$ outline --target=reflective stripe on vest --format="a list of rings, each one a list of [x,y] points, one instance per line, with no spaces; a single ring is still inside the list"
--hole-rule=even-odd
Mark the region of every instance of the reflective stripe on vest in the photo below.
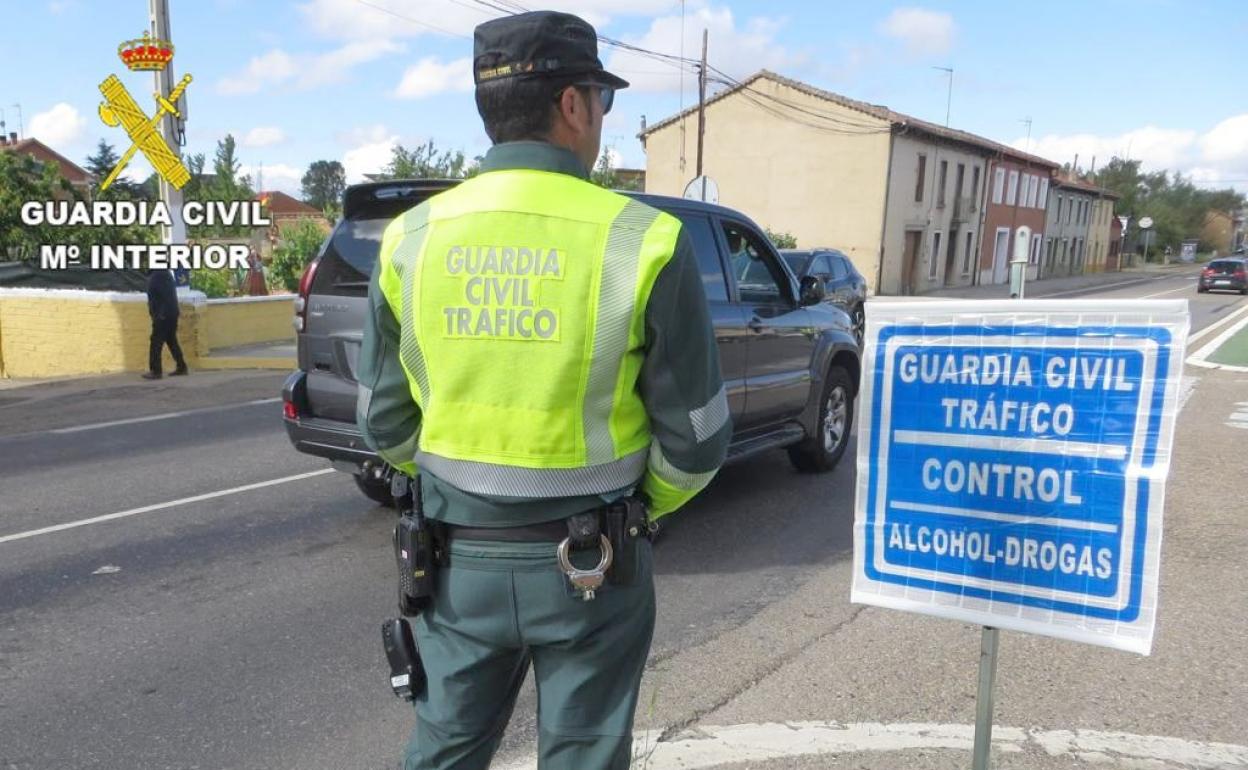
[[[674,252],[680,224],[670,215],[570,176],[538,171],[515,170],[485,173],[429,200],[391,224],[383,237],[380,284],[401,325],[401,360],[423,416],[416,463],[459,488],[472,493],[536,498],[595,494],[628,487],[643,474],[650,442],[648,419],[635,386],[643,360],[645,307],[655,280]]]

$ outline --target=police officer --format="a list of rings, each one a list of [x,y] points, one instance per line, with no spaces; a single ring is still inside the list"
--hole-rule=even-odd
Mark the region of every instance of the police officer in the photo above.
[[[480,174],[404,213],[386,229],[369,293],[370,308],[359,365],[358,422],[368,444],[385,460],[408,474],[421,473],[425,516],[446,526],[447,555],[431,605],[416,618],[415,632],[428,677],[406,759],[406,768],[485,768],[496,749],[531,663],[537,685],[540,768],[576,770],[629,767],[634,710],[656,618],[649,541],[637,536],[613,556],[613,568],[628,576],[589,593],[578,588],[557,557],[557,543],[569,537],[568,523],[635,492],[647,499],[652,522],[681,507],[707,484],[723,461],[731,428],[708,309],[690,240],[676,218],[587,181],[599,149],[603,118],[626,82],[601,67],[595,30],[579,17],[553,12],[531,12],[487,22],[475,31],[476,104],[493,145],[482,161]],[[607,549],[596,544],[571,556],[577,568],[593,568]]]

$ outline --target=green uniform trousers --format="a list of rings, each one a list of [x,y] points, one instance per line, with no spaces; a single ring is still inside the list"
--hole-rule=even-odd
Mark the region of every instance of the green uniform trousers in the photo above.
[[[428,678],[427,692],[416,700],[417,720],[406,755],[404,770],[474,770],[487,768],[513,710],[517,693],[532,663],[538,695],[538,765],[541,770],[627,770],[630,763],[633,723],[640,682],[654,632],[655,606],[650,543],[643,538],[615,558],[636,559],[636,580],[627,586],[604,584],[592,601],[581,600],[557,565],[555,543],[511,543],[451,540],[449,565],[439,571],[435,600],[412,624]],[[573,553],[572,563],[583,568],[597,564],[597,548]]]

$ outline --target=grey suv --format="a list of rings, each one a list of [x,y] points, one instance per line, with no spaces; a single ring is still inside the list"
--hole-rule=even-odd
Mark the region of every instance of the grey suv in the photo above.
[[[742,213],[723,207],[682,199],[631,193],[632,197],[678,217],[693,240],[718,342],[722,370],[735,431],[728,459],[735,460],[768,450],[785,447],[794,466],[805,472],[833,469],[847,447],[860,372],[859,351],[848,314],[824,302],[823,281],[813,276],[798,280],[760,229]],[[394,216],[456,183],[448,180],[385,181],[352,186],[344,194],[343,216],[303,275],[296,304],[298,369],[288,377],[283,388],[284,422],[296,450],[330,459],[337,468],[352,473],[361,491],[375,501],[390,504],[387,468],[363,442],[355,424],[356,372],[369,277],[378,255],[382,231]],[[754,266],[746,283],[737,278],[744,262]]]

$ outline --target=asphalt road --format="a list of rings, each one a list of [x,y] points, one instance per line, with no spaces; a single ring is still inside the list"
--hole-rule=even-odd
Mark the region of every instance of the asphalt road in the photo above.
[[[325,471],[325,462],[292,452],[273,403],[227,404],[173,417],[52,433],[71,410],[77,426],[134,418],[100,393],[85,398],[70,389],[58,397],[0,404],[0,768],[395,768],[412,722],[412,712],[389,693],[377,625],[394,610],[390,537],[392,513],[365,501],[346,475]],[[827,591],[847,627],[859,621],[845,585],[826,584],[828,571],[841,569],[850,555],[854,469],[853,448],[834,472],[817,476],[796,474],[780,452],[726,468],[709,490],[672,521],[656,554],[659,619],[650,667],[656,673],[689,650],[708,650],[728,641],[754,655],[740,667],[725,662],[676,694],[671,674],[663,704],[646,704],[642,722],[688,726],[779,672],[793,653],[783,645],[752,647],[739,638],[801,591]],[[1247,302],[1234,295],[1195,295],[1193,272],[1181,272],[1098,290],[1094,296],[1188,298],[1196,331]],[[532,751],[535,697],[527,686],[500,754],[500,763],[522,759]],[[1243,678],[1231,683],[1239,713],[1215,717],[1248,735]],[[862,716],[871,713],[872,699],[888,700],[874,686],[852,693]],[[1216,616],[1203,626],[1170,631],[1193,642],[1220,628]],[[1194,560],[1207,537],[1170,548]],[[794,608],[793,637],[813,622]],[[249,400],[261,379],[253,378],[239,398]],[[1182,474],[1208,472],[1189,462]],[[1216,600],[1188,591],[1192,602]],[[811,644],[827,630],[814,629]]]

